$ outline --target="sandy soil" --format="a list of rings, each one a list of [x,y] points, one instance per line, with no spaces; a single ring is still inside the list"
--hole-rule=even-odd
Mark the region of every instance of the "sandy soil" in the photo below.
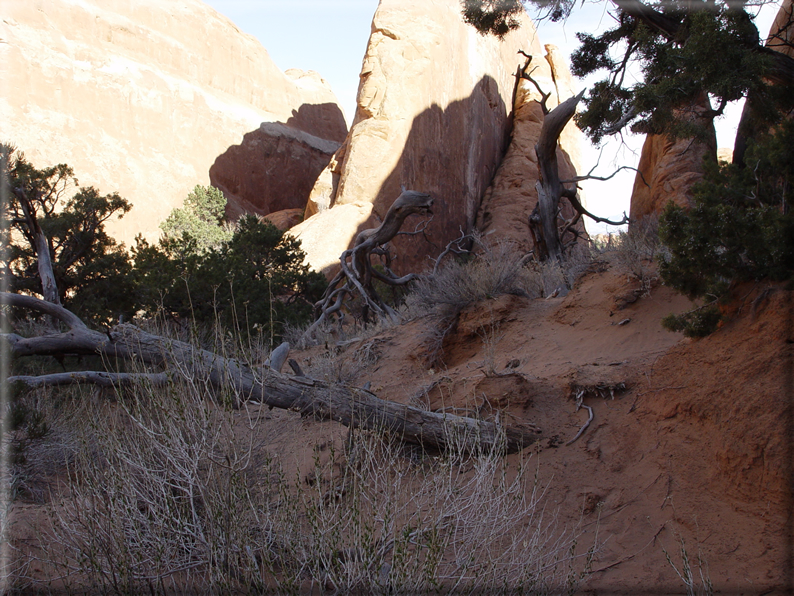
[[[635,297],[636,285],[606,259],[593,265],[567,296],[539,301],[506,295],[466,309],[437,354],[430,349],[434,320],[424,317],[343,348],[338,360],[359,363],[347,369],[351,384],[371,383],[371,390],[383,398],[437,410],[497,417],[509,424],[535,424],[545,437],[522,455],[532,454],[542,484],[547,485],[546,505],[558,511],[562,523],[584,529],[583,542],[596,538],[603,543],[582,592],[592,594],[686,593],[686,588],[665,554],[682,570],[682,544],[699,580],[698,557],[717,594],[778,594],[791,582],[791,510],[793,307],[792,292],[778,287],[747,287],[731,308],[729,322],[706,339],[691,340],[661,328],[661,317],[691,308],[689,301],[664,287],[654,287],[648,296]],[[283,455],[286,473],[311,474],[317,444],[341,443],[348,432],[340,424],[302,419],[295,414],[250,407],[248,413],[261,414],[258,424],[280,430],[265,447]],[[324,356],[325,345],[293,356],[306,367]],[[588,418],[587,408],[577,408],[577,395],[593,412],[593,420],[576,441],[571,442]]]
[[[542,428],[545,438],[533,448],[542,481],[548,483],[547,498],[569,525],[582,524],[605,541],[583,590],[590,594],[686,593],[686,587],[667,560],[665,550],[682,571],[682,544],[699,582],[698,556],[717,594],[781,594],[792,576],[787,564],[791,555],[791,429],[792,305],[792,293],[777,287],[743,287],[726,324],[706,339],[693,340],[664,329],[659,322],[667,314],[691,309],[691,302],[666,287],[656,287],[638,299],[633,295],[637,285],[606,261],[593,266],[568,296],[540,301],[505,295],[464,310],[456,328],[444,343],[443,357],[430,365],[427,351],[430,321],[423,318],[381,334],[374,340],[381,357],[353,382],[372,381],[372,389],[383,398],[462,414],[476,412],[487,418],[498,412],[512,424],[533,423]],[[587,411],[576,407],[576,392],[588,388],[582,401],[593,409],[594,420],[578,440],[566,446],[588,419]],[[373,339],[348,347],[351,356]]]

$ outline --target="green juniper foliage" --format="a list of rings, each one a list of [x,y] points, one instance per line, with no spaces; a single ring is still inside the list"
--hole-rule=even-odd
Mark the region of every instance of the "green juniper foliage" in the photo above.
[[[148,313],[153,314],[161,309],[171,317],[203,323],[217,322],[228,328],[237,328],[245,335],[255,331],[278,337],[286,324],[299,325],[310,321],[314,301],[319,300],[326,286],[326,279],[303,264],[304,255],[298,240],[286,235],[270,223],[261,221],[255,216],[248,215],[241,218],[232,237],[215,248],[210,247],[203,252],[196,242],[166,237],[156,247],[139,238],[135,251],[135,264],[140,277],[141,301]]]
[[[754,111],[768,125],[779,121],[781,113],[791,108],[794,95],[781,88],[791,84],[794,62],[786,55],[764,46],[752,18],[743,4],[729,1],[638,1],[613,3],[616,26],[598,35],[577,33],[581,45],[572,55],[572,73],[580,78],[603,70],[608,75],[591,88],[584,99],[585,109],[575,116],[576,122],[595,143],[629,128],[635,132],[662,133],[676,137],[702,137],[708,133],[701,119],[692,119],[687,112],[700,105],[706,122],[722,114],[727,104],[753,94]],[[553,20],[564,18],[577,8],[568,0],[462,0],[464,19],[482,32],[502,37],[511,29],[519,26],[517,12],[530,5]],[[630,66],[637,66],[641,74],[639,81],[627,74]],[[776,83],[768,86],[766,78]]]
[[[102,196],[94,187],[78,187],[72,168],[64,164],[38,169],[28,162],[22,154],[9,148],[7,175],[10,191],[4,214],[9,224],[8,252],[1,273],[9,284],[10,291],[41,295],[42,289],[33,237],[19,199],[20,195],[27,198],[38,224],[48,240],[51,261],[61,303],[79,316],[94,322],[106,322],[116,319],[121,315],[130,316],[134,313],[134,282],[132,274],[132,264],[123,244],[119,244],[106,233],[104,225],[112,216],[121,217],[130,210],[131,204],[116,193]]]
[[[205,187],[198,185],[187,195],[182,208],[174,209],[168,217],[160,226],[166,239],[174,243],[174,249],[180,248],[185,252],[192,252],[205,253],[211,249],[217,249],[225,242],[231,239],[233,231],[230,227],[224,226],[226,199],[221,191],[211,186]]]
[[[714,106],[705,110],[712,119],[722,113],[727,103],[741,99],[749,92],[764,88],[763,75],[768,66],[768,57],[758,51],[760,41],[757,29],[748,13],[726,4],[702,5],[697,1],[684,7],[679,3],[663,3],[658,6],[660,16],[675,23],[676,36],[662,35],[645,22],[624,12],[619,13],[619,25],[597,36],[581,33],[577,34],[581,44],[572,56],[572,73],[582,77],[601,70],[608,70],[609,76],[594,86],[584,101],[586,108],[577,118],[577,123],[596,143],[628,124],[633,132],[663,134],[675,137],[703,137],[707,131],[685,116],[689,108],[703,103],[707,95]],[[629,84],[625,75],[625,66],[632,61],[637,61],[642,73],[641,82]]]
[[[665,282],[691,298],[703,300],[705,305],[690,313],[665,319],[665,326],[674,330],[682,330],[689,336],[704,336],[715,329],[720,319],[717,303],[727,297],[732,286],[739,282],[767,279],[779,281],[790,279],[794,273],[794,213],[791,208],[794,197],[794,122],[786,121],[772,134],[749,148],[745,158],[745,167],[730,165],[718,166],[708,163],[704,180],[694,187],[693,205],[688,211],[670,203],[660,218],[660,237],[670,250],[670,256],[660,263],[660,272]]]

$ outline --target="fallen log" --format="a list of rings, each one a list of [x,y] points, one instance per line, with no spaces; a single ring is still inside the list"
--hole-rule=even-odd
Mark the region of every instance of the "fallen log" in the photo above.
[[[304,415],[333,420],[352,428],[386,431],[405,441],[441,451],[451,445],[462,445],[470,452],[497,450],[508,453],[518,451],[537,441],[542,435],[537,427],[524,428],[506,427],[494,422],[428,411],[381,399],[368,390],[329,383],[305,377],[292,377],[268,368],[255,370],[237,361],[183,342],[148,333],[131,324],[121,324],[104,333],[91,330],[75,315],[62,307],[32,297],[0,292],[2,304],[49,314],[69,327],[69,331],[28,338],[13,334],[2,334],[12,356],[43,355],[98,354],[111,361],[115,358],[163,367],[171,375],[188,379],[201,378],[218,387],[232,387],[240,402],[254,400],[272,407],[299,412]],[[74,374],[65,383],[95,383],[95,376]],[[139,378],[144,381],[162,380],[161,373],[142,374]],[[9,377],[8,382],[20,381],[31,386],[38,383],[28,379]]]

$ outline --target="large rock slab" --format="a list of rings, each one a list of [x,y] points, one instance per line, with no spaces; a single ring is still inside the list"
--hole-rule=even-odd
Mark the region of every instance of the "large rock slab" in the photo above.
[[[528,218],[539,201],[536,185],[539,178],[538,160],[535,148],[542,128],[544,116],[541,105],[541,97],[536,87],[528,80],[522,79],[516,92],[513,122],[513,131],[510,146],[491,184],[484,195],[477,217],[477,229],[493,240],[511,242],[521,251],[528,252],[534,248]],[[547,109],[551,109],[577,93],[568,67],[555,45],[545,45],[545,54],[534,55],[529,70],[536,67],[532,74],[545,93],[550,93],[547,103]],[[573,178],[581,155],[582,133],[571,120],[562,132],[557,153],[560,175],[563,180]],[[550,68],[551,78],[539,76],[544,73],[539,66]],[[569,217],[573,214],[570,207],[563,215]]]
[[[382,219],[402,186],[431,194],[435,198],[434,219],[426,230],[432,244],[421,235],[398,237],[393,244],[399,271],[420,270],[429,264],[428,256],[438,255],[446,243],[473,225],[483,195],[499,165],[508,144],[516,67],[524,62],[518,50],[542,56],[534,26],[525,14],[520,27],[501,40],[480,35],[463,21],[458,0],[381,0],[373,19],[371,35],[363,63],[354,121],[345,143],[335,159],[319,179],[306,211],[313,215],[291,231],[298,237],[333,235],[340,248],[347,248],[358,230]],[[310,265],[327,270],[337,261],[341,251],[317,253],[304,242]],[[551,81],[551,67],[543,60],[538,75]],[[336,220],[344,221],[345,237],[338,235]],[[356,209],[339,209],[350,204]]]
[[[103,193],[117,191],[132,202],[134,208],[124,219],[108,222],[109,233],[129,243],[139,232],[152,239],[158,236],[158,225],[196,184],[208,185],[210,165],[230,147],[239,144],[246,133],[259,129],[261,122],[281,122],[319,137],[341,141],[346,127],[337,100],[326,83],[317,74],[297,71],[280,72],[259,42],[199,0],[15,0],[4,2],[0,50],[4,92],[0,96],[3,141],[15,144],[37,167],[65,162],[72,165],[82,185],[94,185]]]
[[[222,190],[228,201],[226,210],[227,218],[236,219],[244,213],[267,214],[288,209],[304,209],[315,181],[327,165],[341,143],[319,138],[281,123],[267,121],[256,130],[245,134],[241,143],[230,147],[216,159],[209,172],[212,185]]]
[[[630,211],[629,216],[632,223],[637,223],[649,216],[660,214],[669,201],[684,207],[690,206],[692,198],[692,186],[703,178],[704,168],[704,158],[717,159],[716,135],[712,120],[703,114],[707,99],[703,99],[703,104],[688,110],[688,117],[693,120],[700,119],[702,125],[709,130],[709,137],[704,141],[693,139],[673,139],[665,135],[647,135],[640,157],[630,202]]]

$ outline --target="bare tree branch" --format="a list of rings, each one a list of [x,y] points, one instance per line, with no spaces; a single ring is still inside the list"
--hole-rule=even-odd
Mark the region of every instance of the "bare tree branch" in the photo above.
[[[583,90],[576,96],[572,97],[561,103],[553,110],[545,116],[539,139],[535,149],[537,154],[540,179],[537,186],[539,197],[538,205],[543,237],[542,247],[549,258],[559,261],[564,257],[557,227],[557,214],[559,201],[564,189],[560,180],[557,158],[557,149],[559,136],[566,125],[574,115],[577,106],[584,94]]]
[[[316,330],[333,315],[339,312],[347,294],[358,294],[364,302],[364,319],[367,323],[369,311],[374,312],[380,318],[396,319],[396,313],[385,304],[373,287],[373,278],[393,286],[405,285],[416,277],[412,274],[401,277],[394,276],[387,266],[385,275],[376,271],[371,262],[371,255],[386,253],[385,245],[398,235],[405,219],[414,214],[432,214],[433,199],[430,195],[412,190],[404,190],[391,206],[379,227],[362,231],[356,239],[354,247],[343,252],[340,258],[341,271],[331,281],[323,297],[315,306],[315,310],[317,318],[304,334],[302,342],[313,340]],[[413,233],[421,233],[425,230],[420,223]]]
[[[171,380],[168,374],[164,373],[114,373],[102,371],[77,371],[34,376],[12,376],[5,379],[9,385],[19,383],[31,388],[47,386],[61,386],[87,384],[105,387],[114,387],[130,386],[138,384],[148,384],[152,386],[166,386]]]
[[[291,377],[267,368],[257,372],[236,360],[175,340],[147,333],[132,325],[122,323],[106,333],[97,332],[76,324],[66,333],[30,338],[9,334],[0,336],[9,344],[11,356],[93,353],[113,360],[120,359],[167,368],[170,375],[192,380],[198,378],[215,386],[232,388],[239,401],[255,400],[269,406],[336,421],[350,427],[391,432],[403,440],[436,449],[444,449],[453,441],[463,440],[471,450],[497,448],[509,453],[519,450],[540,439],[540,431],[534,426],[527,428],[505,428],[497,423],[429,411],[380,399],[369,391],[302,377]],[[59,374],[49,380],[60,382],[98,382],[123,381],[159,382],[161,377],[126,377],[100,376],[93,379],[89,373],[73,373],[69,379]],[[14,294],[1,293],[4,304],[27,305],[40,312],[49,312],[53,306],[34,298],[20,302]],[[17,381],[28,384],[47,383],[46,379],[35,381],[17,377]],[[71,320],[65,314],[60,320]]]
[[[36,253],[38,266],[38,271],[41,282],[44,299],[56,305],[60,305],[60,297],[52,265],[49,241],[39,225],[34,207],[26,192],[20,188],[11,189],[17,199],[23,211],[32,247]]]

